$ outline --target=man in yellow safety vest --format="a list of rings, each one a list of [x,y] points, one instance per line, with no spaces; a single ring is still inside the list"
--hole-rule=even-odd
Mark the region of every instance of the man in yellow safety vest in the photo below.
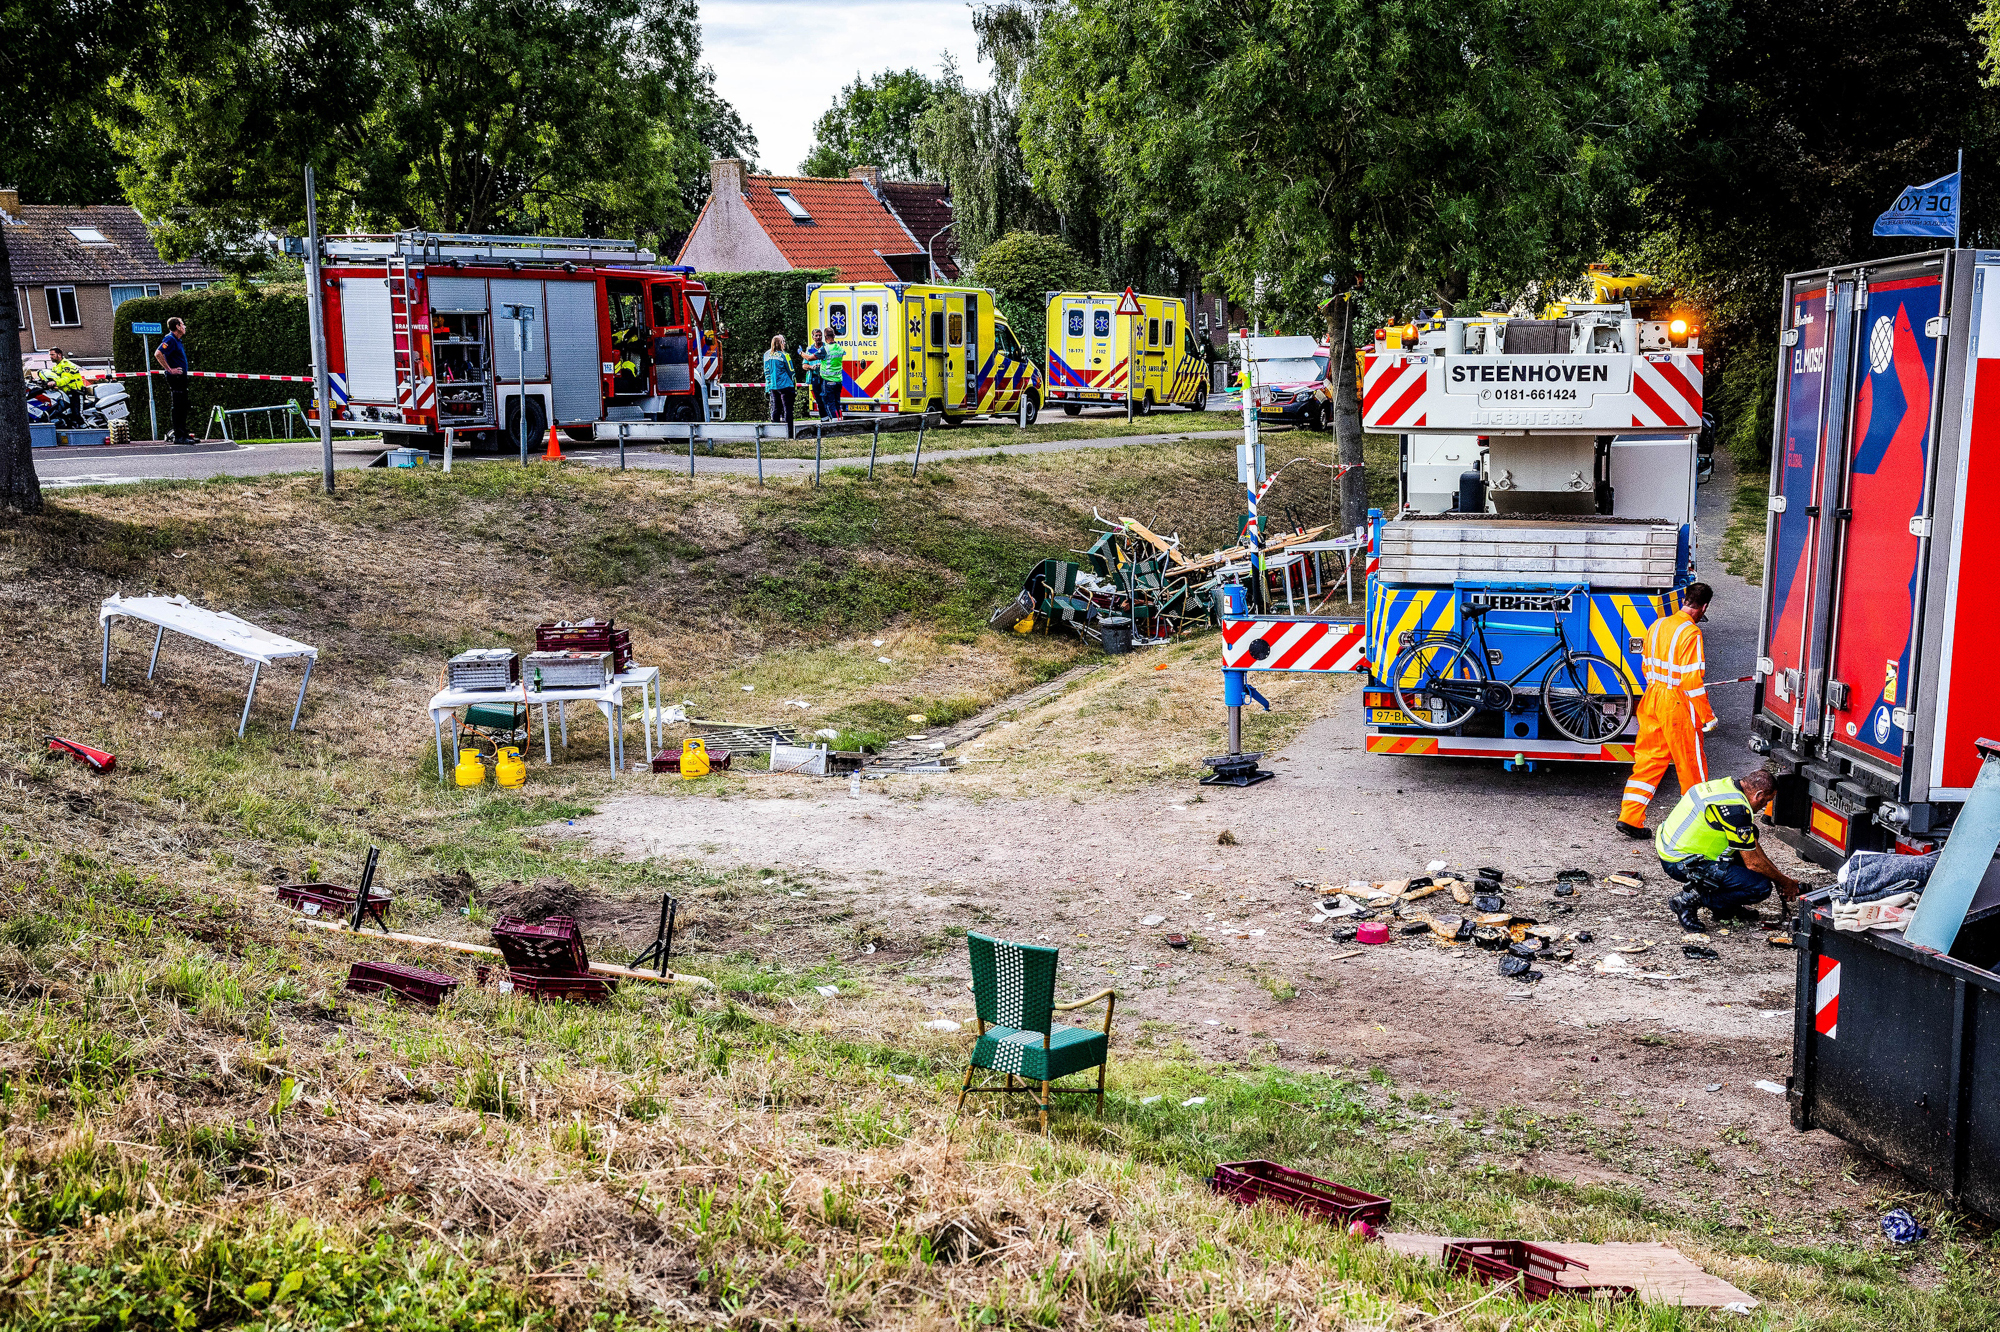
[[[1746,909],[1770,896],[1774,884],[1787,903],[1799,895],[1800,885],[1772,862],[1759,844],[1753,811],[1768,804],[1777,791],[1774,777],[1760,769],[1738,778],[1723,778],[1692,785],[1661,825],[1653,841],[1665,874],[1687,888],[1667,903],[1685,932],[1705,932],[1697,912],[1705,907],[1719,919],[1750,914]]]

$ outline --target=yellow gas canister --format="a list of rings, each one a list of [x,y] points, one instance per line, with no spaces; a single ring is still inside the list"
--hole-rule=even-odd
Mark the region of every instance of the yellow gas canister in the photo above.
[[[679,768],[681,778],[685,780],[708,775],[710,771],[710,762],[705,746],[705,741],[699,738],[684,739]]]
[[[483,785],[486,779],[486,769],[477,748],[466,748],[459,751],[459,759],[455,769],[455,781],[461,787],[473,787]]]
[[[520,788],[526,783],[526,765],[519,748],[510,746],[499,749],[495,762],[495,776],[497,785],[502,788]]]

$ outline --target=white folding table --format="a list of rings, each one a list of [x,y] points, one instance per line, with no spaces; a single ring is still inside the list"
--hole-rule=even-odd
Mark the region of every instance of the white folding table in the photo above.
[[[458,741],[457,709],[478,704],[510,705],[523,702],[530,708],[532,744],[532,711],[539,706],[541,713],[546,765],[553,761],[548,708],[553,703],[558,708],[557,722],[566,746],[566,702],[593,703],[606,718],[608,731],[607,754],[613,776],[620,772],[624,757],[624,691],[639,688],[643,711],[649,688],[658,707],[658,667],[632,667],[599,688],[542,689],[444,689],[433,696],[427,705],[434,727],[440,781],[446,778],[441,726],[446,715],[453,719],[454,748]],[[649,716],[642,718],[649,762],[655,753],[653,719]]]
[[[119,596],[103,599],[98,616],[102,630],[101,683],[108,685],[111,622],[122,617],[154,624],[158,628],[146,678],[153,678],[165,632],[169,629],[253,662],[253,670],[237,734],[243,735],[262,666],[281,659],[305,657],[306,665],[290,726],[295,731],[318,649],[248,623],[235,615],[193,605],[183,596]]]

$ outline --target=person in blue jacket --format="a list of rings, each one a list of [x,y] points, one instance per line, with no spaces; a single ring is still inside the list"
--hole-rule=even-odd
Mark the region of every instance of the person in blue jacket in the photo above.
[[[787,425],[787,438],[791,437],[795,411],[795,382],[784,336],[780,334],[773,336],[769,349],[762,359],[768,403],[767,420]]]

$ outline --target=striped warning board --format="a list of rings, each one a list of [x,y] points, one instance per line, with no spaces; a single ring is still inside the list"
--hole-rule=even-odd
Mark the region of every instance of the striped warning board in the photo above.
[[[1482,738],[1451,735],[1416,735],[1406,731],[1388,732],[1372,729],[1366,733],[1365,748],[1368,753],[1513,760],[1551,760],[1632,764],[1636,745],[1629,741],[1613,741],[1594,746],[1561,740]]]
[[[1271,616],[1226,619],[1223,626],[1223,668],[1250,671],[1347,672],[1368,670],[1365,621],[1356,618]]]
[[[1817,977],[1814,996],[1816,1032],[1830,1039],[1836,1039],[1840,984],[1841,963],[1823,955],[1818,958]]]

